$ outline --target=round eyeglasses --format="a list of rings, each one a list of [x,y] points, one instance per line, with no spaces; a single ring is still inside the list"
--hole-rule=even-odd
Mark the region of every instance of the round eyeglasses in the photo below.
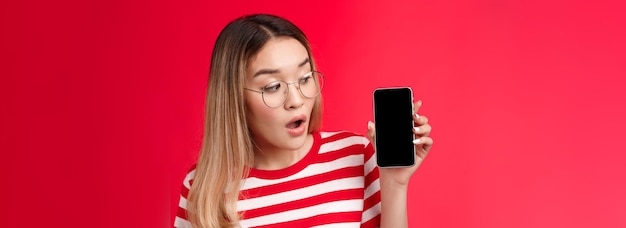
[[[289,85],[293,84],[297,84],[297,88],[300,92],[300,94],[306,98],[313,98],[317,97],[320,93],[323,87],[324,83],[324,78],[322,73],[317,71],[311,71],[302,76],[299,80],[292,82],[288,83],[281,80],[272,82],[262,87],[260,91],[244,88],[246,90],[262,94],[262,99],[266,106],[272,108],[276,108],[282,106],[286,102],[289,91]]]

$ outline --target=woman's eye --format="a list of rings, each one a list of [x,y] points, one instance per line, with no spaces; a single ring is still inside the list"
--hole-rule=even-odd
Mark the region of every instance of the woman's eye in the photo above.
[[[300,80],[300,84],[306,84],[312,80],[312,76],[310,75],[309,75],[302,77]]]
[[[267,85],[261,89],[265,92],[266,92],[270,93],[279,91],[281,87],[281,83],[277,82],[274,82]]]

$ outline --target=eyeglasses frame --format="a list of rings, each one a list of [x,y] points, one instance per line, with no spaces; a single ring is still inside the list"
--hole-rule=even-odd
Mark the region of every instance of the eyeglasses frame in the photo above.
[[[322,72],[316,71],[310,71],[303,75],[301,78],[307,75],[315,73],[319,75],[321,79],[317,82],[319,86],[319,90],[317,94],[314,96],[310,97],[305,95],[302,91],[300,87],[300,78],[296,81],[291,82],[287,82],[282,80],[277,80],[277,82],[282,82],[286,84],[287,84],[286,91],[287,94],[281,104],[276,106],[277,107],[273,107],[267,104],[264,97],[264,92],[266,91],[260,90],[262,91],[245,88],[244,87],[245,90],[258,93],[261,94],[262,98],[263,101],[266,106],[270,108],[277,108],[285,104],[288,98],[289,94],[289,86],[293,84],[297,84],[297,89],[303,97],[311,99],[316,97],[320,95],[324,85],[323,80],[324,82],[324,75]]]

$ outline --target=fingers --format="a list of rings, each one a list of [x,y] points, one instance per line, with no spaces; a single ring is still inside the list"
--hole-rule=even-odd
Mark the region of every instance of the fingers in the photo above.
[[[432,138],[424,136],[422,137],[417,138],[412,142],[416,145],[427,145],[432,146],[433,142]]]
[[[416,112],[417,114],[422,105],[422,101],[420,100],[419,100],[415,102],[413,107],[413,111],[414,115]]]
[[[414,112],[413,119],[417,126],[427,124],[428,122],[428,118],[425,117],[418,114],[419,109],[422,107],[423,102],[420,100],[418,100],[414,105]]]
[[[417,148],[421,148],[423,150],[416,150],[419,156],[423,158],[428,152],[432,146],[433,140],[429,136],[432,130],[432,126],[428,123],[428,119],[426,116],[422,116],[417,113],[422,106],[422,101],[418,100],[414,105],[414,113],[413,117],[415,128],[414,126],[413,132],[416,136],[416,138],[413,142]]]
[[[369,121],[368,122],[368,127],[367,136],[370,141],[370,142],[374,143],[375,133],[375,124],[373,122]]]
[[[432,129],[431,125],[427,124],[424,124],[413,128],[413,133],[419,137],[425,136],[429,136],[430,133]]]
[[[426,116],[422,116],[416,113],[416,114],[413,115],[413,119],[415,123],[417,126],[424,125],[428,123],[428,118]]]
[[[416,147],[421,147],[426,153],[429,151],[433,144],[433,139],[429,137],[425,136],[421,137],[420,137],[414,140],[413,143]]]

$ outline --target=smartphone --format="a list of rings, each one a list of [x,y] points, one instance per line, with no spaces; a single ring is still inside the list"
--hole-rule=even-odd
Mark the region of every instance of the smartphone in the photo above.
[[[415,162],[415,147],[413,143],[414,137],[413,129],[414,125],[413,118],[413,95],[410,87],[401,87],[397,88],[380,88],[375,90],[373,94],[374,108],[375,136],[375,146],[378,166],[383,168],[404,167],[414,166]]]

